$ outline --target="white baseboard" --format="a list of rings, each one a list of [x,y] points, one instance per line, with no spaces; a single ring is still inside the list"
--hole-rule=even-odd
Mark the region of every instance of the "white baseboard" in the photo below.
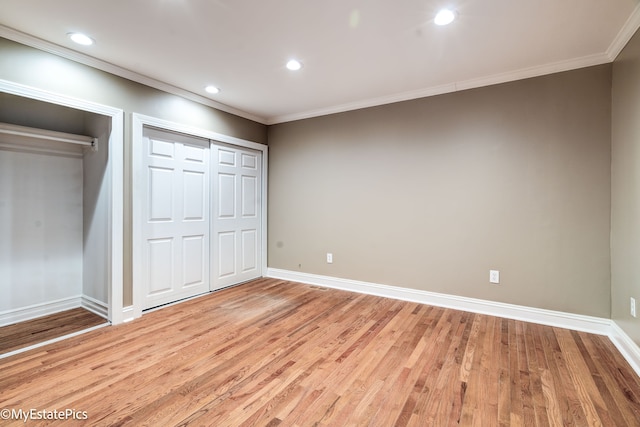
[[[54,314],[63,311],[81,307],[102,317],[108,320],[108,308],[107,304],[86,295],[81,295],[43,303],[6,311],[0,312],[0,327]]]
[[[122,322],[125,323],[125,322],[129,322],[135,319],[135,312],[134,307],[133,305],[122,308],[122,312],[123,318]]]
[[[272,268],[268,268],[266,277],[298,282],[349,291],[414,302],[529,322],[602,335],[607,335],[636,373],[640,377],[640,348],[615,322],[610,319],[575,314],[464,297],[360,281]]]
[[[4,326],[40,317],[75,308],[81,307],[82,298],[80,295],[49,302],[33,305],[11,310],[0,312],[0,326]]]
[[[445,294],[386,285],[291,271],[269,268],[267,272],[268,277],[294,281],[355,292],[443,307],[535,323],[593,333],[601,335],[610,335],[611,326],[611,320],[609,319],[542,309]]]
[[[640,347],[628,336],[624,330],[617,325],[614,320],[611,323],[611,332],[609,335],[610,339],[638,375],[640,375]]]
[[[105,303],[89,296],[83,295],[81,299],[81,306],[85,309],[93,313],[106,319],[108,319],[108,305]]]

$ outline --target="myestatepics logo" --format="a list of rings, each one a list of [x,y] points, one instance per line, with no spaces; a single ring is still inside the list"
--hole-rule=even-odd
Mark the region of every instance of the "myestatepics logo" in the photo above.
[[[29,421],[40,420],[88,420],[88,413],[85,411],[78,411],[74,409],[52,410],[46,410],[30,409],[26,410],[22,409],[13,409],[5,408],[0,411],[0,419],[5,420],[21,420],[25,422]]]

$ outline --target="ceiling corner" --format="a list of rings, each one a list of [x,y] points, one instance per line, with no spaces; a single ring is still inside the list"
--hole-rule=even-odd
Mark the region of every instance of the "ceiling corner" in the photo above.
[[[634,10],[616,36],[607,50],[606,53],[612,63],[640,27],[640,1],[636,6]]]

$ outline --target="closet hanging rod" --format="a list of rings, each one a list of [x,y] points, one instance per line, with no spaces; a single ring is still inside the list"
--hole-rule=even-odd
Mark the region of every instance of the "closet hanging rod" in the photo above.
[[[93,150],[97,150],[97,138],[87,136],[68,134],[60,132],[50,131],[39,129],[1,123],[0,124],[0,133],[5,134],[53,141],[83,145],[84,146],[91,146]]]

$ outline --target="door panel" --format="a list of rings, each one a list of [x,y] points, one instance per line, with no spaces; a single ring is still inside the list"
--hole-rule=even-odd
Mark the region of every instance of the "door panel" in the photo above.
[[[218,255],[218,277],[221,278],[233,276],[236,272],[235,265],[235,237],[236,233],[234,231],[218,232],[218,245],[217,249]]]
[[[215,213],[212,223],[213,252],[217,252],[217,262],[212,267],[211,289],[217,289],[250,280],[261,276],[261,208],[261,153],[252,150],[219,146],[214,143],[211,148],[213,161],[212,168],[213,187],[218,190],[215,195],[213,212]]]
[[[209,291],[210,211],[209,187],[210,183],[210,157],[208,140],[145,128],[143,142],[143,172],[148,185],[148,191],[142,204],[145,208],[142,235],[145,242],[143,252],[144,268],[148,271],[145,275],[143,306],[146,309]]]
[[[147,219],[149,222],[166,221],[171,221],[173,218],[173,207],[172,192],[165,190],[173,188],[173,184],[174,170],[165,168],[149,167],[149,206]]]
[[[184,185],[183,192],[184,198],[183,202],[184,210],[184,215],[183,220],[200,221],[204,221],[206,215],[204,202],[207,196],[205,193],[206,184],[205,179],[205,173],[201,172],[184,171]]]
[[[258,238],[256,230],[242,230],[242,249],[241,253],[242,257],[242,267],[241,271],[245,272],[257,269],[258,267],[257,262]]]
[[[166,239],[150,239],[147,241],[149,257],[148,282],[149,284],[148,295],[154,295],[171,291],[172,287],[173,267],[172,258],[173,260],[173,239],[170,238]]]
[[[236,176],[232,174],[218,173],[218,191],[217,195],[218,217],[219,218],[235,219],[236,197],[236,184],[235,186]]]
[[[242,176],[242,189],[241,193],[242,197],[242,218],[255,218],[257,214],[258,208],[256,204],[257,198],[257,177],[253,176]]]
[[[208,259],[204,259],[203,256],[205,252],[205,244],[203,236],[191,236],[183,238],[183,286],[190,286],[197,285],[207,280],[205,274],[205,263],[208,263]]]
[[[235,167],[236,157],[236,153],[235,151],[222,148],[218,147],[218,151],[219,155],[218,156],[219,164],[224,166],[228,166]]]

